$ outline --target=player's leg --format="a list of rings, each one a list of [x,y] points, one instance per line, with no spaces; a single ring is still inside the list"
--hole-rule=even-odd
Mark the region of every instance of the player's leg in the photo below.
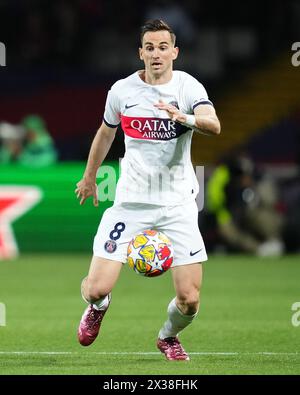
[[[127,225],[127,213],[119,206],[113,206],[104,212],[95,237],[93,247],[94,254],[87,277],[82,281],[81,288],[82,297],[89,305],[86,309],[81,319],[78,330],[78,338],[80,343],[85,346],[90,345],[96,338],[99,332],[102,320],[110,304],[111,292],[119,276],[122,265],[126,257],[125,247],[128,235],[126,237]]]
[[[172,268],[173,281],[176,293],[176,305],[180,312],[185,316],[194,317],[197,313],[199,309],[200,301],[200,290],[202,282],[202,264],[198,263],[193,263],[195,264],[190,264],[178,266]]]
[[[141,230],[151,226],[153,219],[153,210],[146,205],[136,204],[117,204],[106,210],[102,217],[94,242],[93,248],[94,254],[88,275],[82,282],[82,295],[85,301],[90,304],[83,315],[81,322],[79,326],[78,335],[79,340],[82,345],[89,345],[94,341],[98,334],[102,319],[109,305],[111,296],[111,292],[119,276],[123,264],[126,260],[128,244],[134,234]]]
[[[200,301],[200,289],[202,281],[202,265],[197,263],[173,267],[172,272],[173,280],[176,293],[176,297],[170,302],[167,310],[168,316],[167,320],[164,324],[159,332],[158,347],[166,356],[170,360],[189,360],[189,358],[179,341],[178,334],[185,328],[192,323],[198,312]]]
[[[81,289],[82,297],[89,305],[84,312],[79,325],[78,332],[78,337],[80,344],[87,346],[91,344],[96,338],[98,336],[102,320],[110,304],[111,296],[111,292],[118,279],[122,266],[121,262],[98,257],[94,256],[91,263],[88,275],[82,282]]]
[[[207,257],[203,240],[198,227],[198,209],[195,201],[182,206],[168,207],[162,210],[164,214],[162,218],[161,231],[165,232],[172,242],[174,249],[174,260],[172,266],[172,273],[176,296],[169,304],[167,311],[168,317],[166,321],[159,332],[157,346],[165,355],[169,360],[188,360],[189,358],[183,349],[178,339],[178,333],[190,324],[196,316],[199,306],[199,295],[202,279],[202,266],[199,262],[207,261]]]
[[[102,300],[106,298],[113,288],[117,281],[122,267],[122,263],[121,262],[108,259],[100,257],[93,256],[90,267],[88,275],[82,282],[81,290],[83,298],[89,303],[92,303],[96,306],[101,307]]]

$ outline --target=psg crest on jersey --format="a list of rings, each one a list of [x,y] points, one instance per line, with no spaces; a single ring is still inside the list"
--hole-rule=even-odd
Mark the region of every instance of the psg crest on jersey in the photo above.
[[[169,104],[175,107],[179,110],[179,105],[177,101],[171,101]]]
[[[115,241],[113,240],[107,240],[104,245],[104,249],[109,253],[113,253],[117,249],[117,245]]]

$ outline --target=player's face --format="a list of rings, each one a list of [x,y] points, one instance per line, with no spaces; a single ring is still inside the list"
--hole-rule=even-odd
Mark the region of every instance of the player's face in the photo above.
[[[156,76],[164,75],[167,72],[172,70],[173,60],[177,59],[178,52],[178,48],[173,46],[175,45],[172,43],[171,34],[167,31],[159,31],[155,32],[146,32],[143,37],[142,48],[139,49],[140,55],[141,60],[143,60],[145,64],[145,70]]]

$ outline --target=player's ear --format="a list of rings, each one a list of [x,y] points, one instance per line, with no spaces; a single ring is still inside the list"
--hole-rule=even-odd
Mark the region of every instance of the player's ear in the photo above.
[[[179,52],[179,48],[178,47],[174,47],[173,49],[172,58],[173,60],[177,59]]]
[[[140,46],[139,50],[139,54],[140,60],[143,60],[143,50]]]

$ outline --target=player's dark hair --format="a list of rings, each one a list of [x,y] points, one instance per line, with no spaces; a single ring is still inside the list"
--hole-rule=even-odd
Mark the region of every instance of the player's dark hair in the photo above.
[[[175,45],[176,37],[172,29],[167,23],[162,20],[156,19],[151,19],[153,20],[148,20],[141,28],[141,33],[140,37],[141,41],[141,45],[143,42],[143,38],[145,33],[149,31],[152,32],[160,31],[164,31],[164,30],[169,32],[171,36],[172,43]]]

